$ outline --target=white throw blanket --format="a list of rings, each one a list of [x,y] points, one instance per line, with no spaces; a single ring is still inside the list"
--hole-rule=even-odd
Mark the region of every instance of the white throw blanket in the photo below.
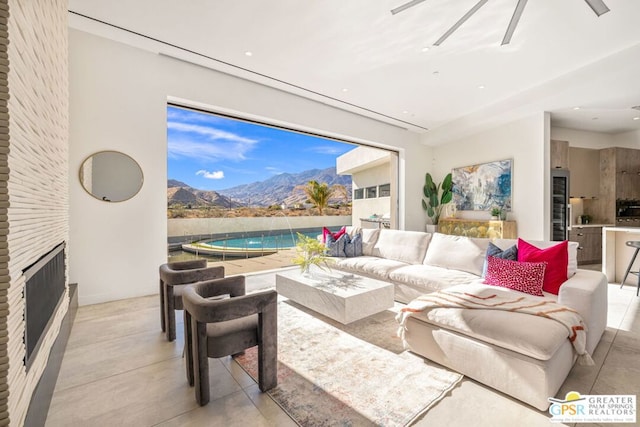
[[[443,290],[418,297],[401,310],[397,317],[400,326],[398,334],[404,341],[404,333],[406,329],[406,321],[412,314],[438,308],[477,309],[510,311],[543,317],[561,323],[567,330],[569,339],[578,355],[578,363],[582,365],[594,365],[592,358],[586,350],[586,327],[580,315],[574,310],[568,307],[561,305],[554,301],[524,294],[518,295],[500,295],[488,287],[481,290],[476,289],[465,292],[458,290]]]

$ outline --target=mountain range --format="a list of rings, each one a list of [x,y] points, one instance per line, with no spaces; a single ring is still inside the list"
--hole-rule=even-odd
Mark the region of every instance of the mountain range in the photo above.
[[[312,180],[322,183],[325,182],[330,186],[337,184],[346,186],[348,199],[351,200],[351,191],[352,185],[351,176],[343,176],[337,175],[335,167],[323,169],[313,169],[294,174],[284,173],[276,175],[266,180],[238,186],[223,190],[215,191],[197,190],[182,182],[172,179],[168,180],[168,205],[177,204],[197,206],[218,206],[222,207],[259,206],[267,206],[284,203],[289,206],[298,203],[302,203],[307,199],[302,191],[292,194],[294,188],[299,185],[303,185]]]

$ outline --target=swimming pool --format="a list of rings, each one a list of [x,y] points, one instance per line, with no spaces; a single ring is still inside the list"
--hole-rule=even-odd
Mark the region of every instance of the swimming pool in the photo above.
[[[182,250],[187,252],[220,257],[257,257],[272,254],[285,249],[289,249],[295,247],[297,242],[297,232],[309,237],[315,238],[322,233],[322,228],[300,231],[296,230],[267,233],[257,236],[237,237],[204,241],[192,244],[182,244]]]
[[[236,249],[282,249],[295,247],[297,240],[297,235],[295,231],[274,234],[276,235],[268,234],[258,236],[239,238],[222,239],[205,242],[206,245]],[[309,237],[315,237],[322,233],[320,229],[315,231],[309,231],[300,233]]]

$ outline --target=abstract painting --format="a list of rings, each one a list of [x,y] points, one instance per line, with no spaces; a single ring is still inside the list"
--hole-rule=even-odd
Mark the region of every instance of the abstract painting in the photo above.
[[[511,211],[512,175],[512,160],[509,159],[452,169],[454,201],[457,210],[487,211],[495,207],[499,207],[507,211]]]

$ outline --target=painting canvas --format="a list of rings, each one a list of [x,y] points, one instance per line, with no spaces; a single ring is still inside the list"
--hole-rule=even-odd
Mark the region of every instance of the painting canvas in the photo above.
[[[512,161],[510,159],[452,169],[454,201],[457,210],[465,210],[486,211],[498,206],[507,211],[511,210],[512,176]]]

